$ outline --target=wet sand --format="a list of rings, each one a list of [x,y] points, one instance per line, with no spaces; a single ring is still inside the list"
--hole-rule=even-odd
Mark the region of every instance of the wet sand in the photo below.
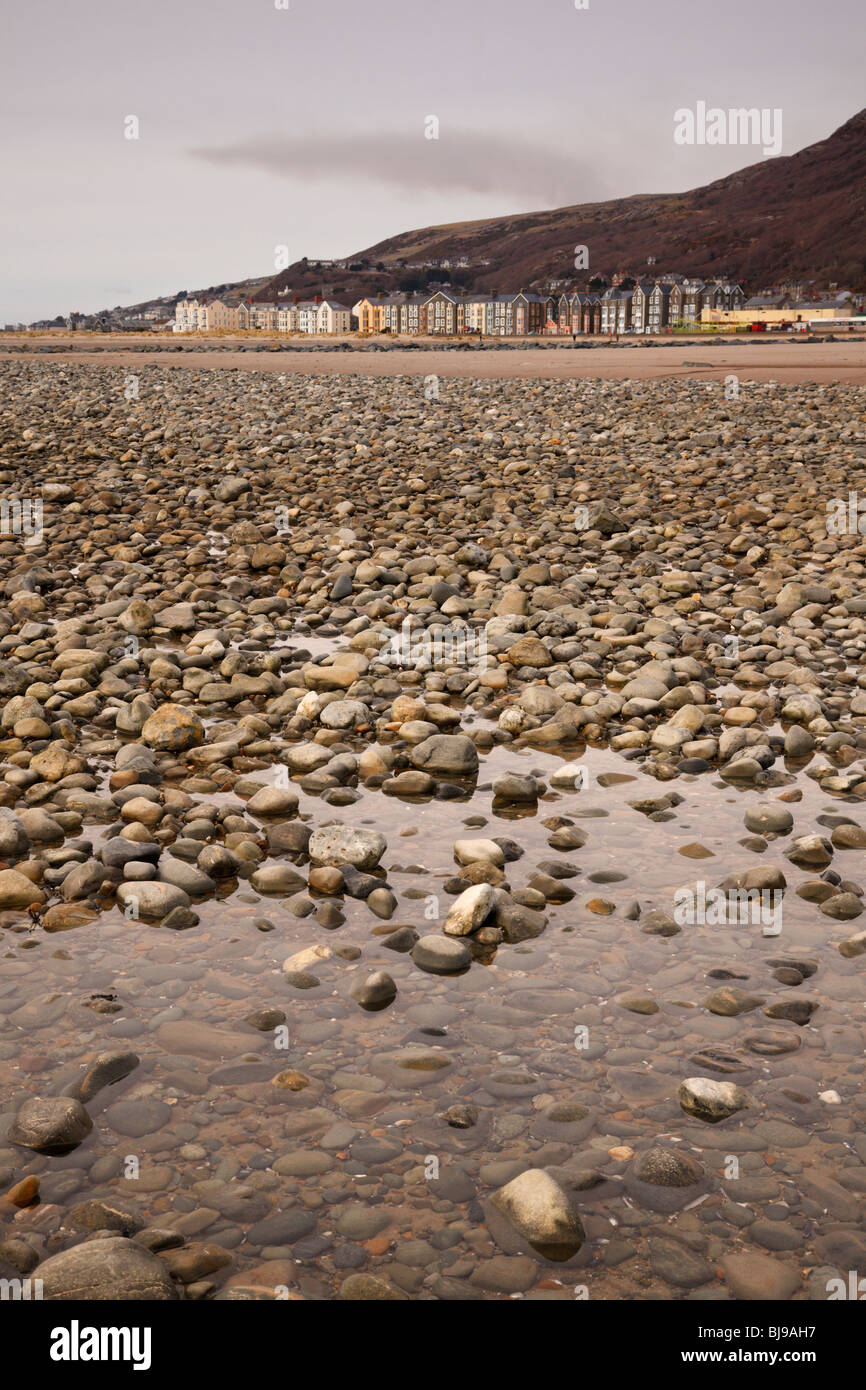
[[[149,364],[262,371],[313,376],[332,374],[384,377],[432,375],[457,378],[565,380],[569,379],[644,380],[703,377],[719,381],[732,374],[745,381],[776,381],[781,384],[866,385],[866,338],[835,342],[753,339],[649,345],[630,341],[615,345],[579,347],[529,343],[525,349],[475,347],[432,349],[386,347],[382,352],[359,346],[338,352],[307,348],[246,350],[184,348],[146,350],[146,338],[137,350],[115,346],[57,351],[54,339],[37,340],[52,351],[40,351],[34,339],[32,351],[0,352],[0,360],[49,360],[57,364],[95,362],[127,368]]]

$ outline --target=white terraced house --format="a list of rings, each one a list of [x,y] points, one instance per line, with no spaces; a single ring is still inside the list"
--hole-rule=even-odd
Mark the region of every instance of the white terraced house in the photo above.
[[[644,333],[648,331],[649,311],[649,303],[653,290],[653,282],[649,280],[642,280],[637,283],[632,294],[632,331],[636,333]]]
[[[281,305],[278,317],[278,327],[280,332],[301,332],[311,334],[340,334],[349,332],[351,325],[351,312],[349,308],[333,300],[324,300],[320,302],[308,301]]]
[[[303,333],[312,334],[317,333],[318,315],[318,306],[315,301],[300,301],[296,306],[298,317],[298,330]]]
[[[280,306],[274,303],[254,302],[250,305],[250,328],[267,331],[277,331],[278,327]]]
[[[629,331],[631,326],[631,310],[632,292],[618,289],[611,288],[602,295],[601,303],[602,307],[601,330],[603,334],[623,334]]]
[[[207,329],[207,305],[202,301],[190,298],[178,301],[175,312],[175,319],[172,326],[174,332],[185,332]]]

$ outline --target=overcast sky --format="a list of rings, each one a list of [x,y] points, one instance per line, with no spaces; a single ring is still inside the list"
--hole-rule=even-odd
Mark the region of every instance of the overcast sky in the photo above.
[[[761,159],[761,149],[676,145],[673,112],[697,105],[782,109],[784,155],[825,137],[866,104],[866,4],[859,0],[589,0],[588,10],[562,0],[276,0],[158,0],[5,0],[0,26],[3,186],[0,201],[0,323],[95,309],[274,271],[274,247],[288,245],[290,259],[343,256],[411,228],[638,193],[680,191],[700,185]],[[125,139],[124,122],[131,115],[139,121],[139,139]],[[439,119],[439,140],[424,138],[431,115]]]

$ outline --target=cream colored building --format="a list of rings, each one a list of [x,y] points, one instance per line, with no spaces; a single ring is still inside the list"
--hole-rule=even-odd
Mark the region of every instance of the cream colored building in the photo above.
[[[787,307],[769,306],[757,306],[728,310],[704,308],[701,314],[701,323],[715,325],[739,325],[755,323],[770,324],[808,322],[813,319],[849,318],[852,313],[851,304],[845,302],[829,304],[823,301],[818,305],[792,304]]]
[[[204,307],[207,331],[236,331],[238,327],[238,315],[237,308],[226,304],[218,300],[208,302]]]
[[[465,312],[465,326],[468,331],[483,333],[485,329],[486,308],[489,296],[470,298],[466,301]]]
[[[239,325],[238,309],[219,300],[207,300],[187,299],[178,302],[172,327],[174,332],[236,331]]]
[[[262,331],[279,331],[279,306],[273,303],[263,303],[252,302],[250,306],[250,328]]]
[[[180,332],[202,331],[207,328],[207,305],[202,301],[192,298],[179,301],[176,306],[173,331]]]
[[[262,303],[251,301],[234,306],[217,299],[206,301],[189,298],[178,302],[172,327],[174,332],[195,332],[200,331],[233,332],[250,329],[266,332],[321,334],[344,334],[351,331],[351,310],[334,299],[304,301],[297,303]]]
[[[349,332],[351,328],[351,310],[345,305],[334,300],[325,299],[318,306],[316,331],[320,333],[333,334],[344,334]]]

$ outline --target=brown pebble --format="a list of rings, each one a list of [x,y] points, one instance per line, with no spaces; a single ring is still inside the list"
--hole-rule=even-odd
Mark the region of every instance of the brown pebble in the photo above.
[[[27,1207],[35,1201],[39,1193],[40,1183],[37,1177],[29,1175],[15,1184],[4,1194],[6,1199],[15,1206],[21,1208]]]
[[[299,1071],[289,1069],[279,1073],[272,1080],[272,1084],[277,1088],[296,1092],[305,1089],[310,1083],[309,1078]]]

